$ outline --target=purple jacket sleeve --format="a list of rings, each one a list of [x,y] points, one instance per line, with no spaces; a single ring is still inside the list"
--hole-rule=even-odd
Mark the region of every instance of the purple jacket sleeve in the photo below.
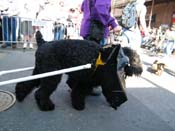
[[[111,16],[110,12],[111,4],[111,0],[96,0],[95,7],[99,15],[99,17],[102,22],[105,26],[112,26],[110,27],[115,28],[117,25],[117,23],[116,23],[114,18]]]
[[[84,10],[83,8],[84,4],[84,0],[81,5],[81,10],[83,13]]]

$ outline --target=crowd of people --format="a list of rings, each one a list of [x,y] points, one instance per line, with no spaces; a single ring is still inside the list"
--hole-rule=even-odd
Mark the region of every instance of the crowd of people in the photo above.
[[[0,24],[1,22],[0,29],[0,39],[1,43],[4,43],[0,46],[3,48],[9,47],[16,48],[17,44],[19,41],[23,43],[23,48],[27,48],[28,44],[30,48],[33,48],[33,39],[34,35],[37,30],[41,30],[45,39],[49,41],[50,40],[69,39],[71,38],[78,37],[79,30],[80,26],[79,18],[81,13],[79,11],[79,7],[67,7],[64,5],[64,1],[58,0],[40,0],[36,1],[32,0],[31,1],[23,0],[2,0],[0,4]]]
[[[151,53],[157,53],[155,54],[162,53],[167,56],[171,56],[174,52],[175,53],[175,24],[174,24],[170,27],[161,26],[158,28],[154,28],[149,31],[149,33],[150,35],[146,37],[143,36],[143,40],[141,46],[143,48],[145,48],[151,51]]]

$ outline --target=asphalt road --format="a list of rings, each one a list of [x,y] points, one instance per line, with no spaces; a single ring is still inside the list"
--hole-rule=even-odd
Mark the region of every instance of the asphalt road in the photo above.
[[[127,86],[126,90],[128,97],[128,101],[122,105],[116,110],[112,109],[105,100],[103,95],[96,97],[91,96],[87,98],[86,102],[86,106],[85,110],[81,111],[76,111],[71,107],[70,98],[70,93],[66,84],[65,85],[66,75],[63,76],[62,81],[59,85],[57,89],[52,96],[52,100],[53,100],[56,106],[54,111],[47,112],[43,112],[39,110],[34,100],[33,93],[28,96],[22,103],[16,102],[12,107],[7,110],[0,113],[0,131],[175,131],[175,98],[174,81],[175,75],[171,71],[167,70],[160,77],[155,75],[151,73],[147,70],[154,58],[143,54],[144,71],[141,77],[134,77],[126,79]],[[8,49],[4,50],[0,49],[0,70],[6,70],[34,66],[34,50],[28,50],[24,52],[21,49],[15,50]],[[32,71],[26,71],[19,73],[7,74],[0,77],[0,81],[3,81],[30,75]],[[0,90],[5,90],[14,93],[15,84],[8,84],[10,85],[0,86]]]

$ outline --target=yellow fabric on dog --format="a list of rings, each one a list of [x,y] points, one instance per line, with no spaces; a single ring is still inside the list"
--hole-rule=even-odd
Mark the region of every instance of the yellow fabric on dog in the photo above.
[[[101,54],[100,52],[96,61],[96,65],[95,63],[96,67],[96,69],[99,65],[103,65],[106,64],[102,61],[101,57]]]

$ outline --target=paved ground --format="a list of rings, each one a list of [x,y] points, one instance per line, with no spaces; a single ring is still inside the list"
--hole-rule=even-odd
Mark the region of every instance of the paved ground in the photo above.
[[[175,91],[174,82],[175,74],[173,68],[168,68],[173,65],[174,58],[171,58],[172,62],[168,62],[170,63],[164,73],[160,77],[153,74],[148,71],[148,69],[153,61],[159,57],[150,56],[143,54],[142,57],[144,65],[144,70],[143,74],[140,78],[134,77],[127,79],[127,89],[126,89],[129,100],[124,104],[116,111],[109,107],[103,96],[95,97],[88,97],[86,103],[86,109],[82,111],[76,111],[71,107],[70,98],[67,85],[65,83],[66,75],[64,75],[62,82],[59,87],[56,91],[52,96],[53,101],[56,105],[56,110],[49,112],[41,112],[37,107],[33,95],[33,93],[25,99],[23,103],[16,102],[14,106],[8,110],[0,113],[0,131],[108,131],[112,131],[116,130],[123,131],[175,131],[175,102],[174,104],[175,96]],[[4,50],[0,49],[0,70],[4,70],[28,67],[34,65],[34,50],[28,50],[24,52],[21,49],[15,50],[8,49]],[[0,81],[17,78],[20,77],[30,75],[32,71],[28,71],[24,72],[0,76]],[[9,85],[1,86],[0,89],[8,91],[14,93],[15,84],[11,84]]]

